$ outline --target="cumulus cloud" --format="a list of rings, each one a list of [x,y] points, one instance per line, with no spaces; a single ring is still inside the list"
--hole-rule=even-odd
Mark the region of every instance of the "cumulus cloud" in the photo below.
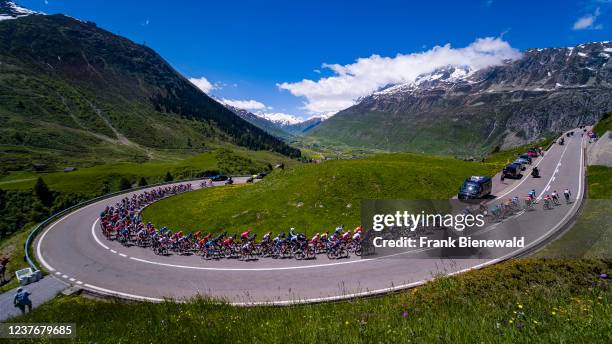
[[[579,18],[574,24],[573,26],[573,30],[597,29],[601,29],[604,27],[600,24],[596,25],[596,21],[600,14],[600,9],[601,8],[597,7],[594,13],[588,14]]]
[[[427,51],[409,54],[399,54],[394,57],[383,57],[377,54],[366,58],[358,58],[354,63],[346,65],[334,64],[323,64],[323,68],[331,69],[335,75],[314,80],[305,79],[298,82],[284,82],[276,85],[281,89],[286,90],[295,96],[305,98],[304,108],[314,114],[331,114],[353,105],[358,98],[368,95],[385,85],[412,82],[421,74],[431,72],[438,68],[449,65],[468,66],[473,69],[479,69],[500,64],[505,60],[521,58],[520,52],[511,47],[509,43],[500,38],[479,38],[466,47],[453,49],[449,43],[443,46],[436,46]]]
[[[268,108],[266,105],[258,101],[254,100],[242,100],[226,99],[222,99],[221,101],[226,104],[237,108],[251,110],[260,110]]]
[[[211,91],[217,88],[208,80],[204,77],[199,77],[201,78],[189,78],[189,81],[195,85],[197,87],[203,92],[208,94]]]

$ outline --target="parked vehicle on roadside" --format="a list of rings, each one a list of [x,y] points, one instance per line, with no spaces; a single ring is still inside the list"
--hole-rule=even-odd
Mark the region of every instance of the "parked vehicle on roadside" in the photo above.
[[[524,171],[526,168],[526,164],[527,164],[525,160],[519,158],[514,160],[513,163],[514,164],[520,165],[522,171]]]
[[[524,159],[528,164],[532,164],[532,159],[526,152],[525,154],[521,154],[519,157],[519,159]]]
[[[538,149],[534,148],[530,148],[527,153],[528,156],[533,159],[534,158],[538,157],[539,155]]]
[[[215,175],[211,177],[212,182],[213,181],[225,181],[229,179],[229,177],[225,175]]]
[[[466,199],[483,198],[490,195],[492,187],[492,182],[491,178],[484,176],[472,176],[464,181],[464,182],[460,188],[458,195],[458,199]]]
[[[518,179],[522,177],[521,170],[522,172],[521,165],[512,163],[513,164],[506,165],[503,170],[502,173],[505,178],[509,178]]]

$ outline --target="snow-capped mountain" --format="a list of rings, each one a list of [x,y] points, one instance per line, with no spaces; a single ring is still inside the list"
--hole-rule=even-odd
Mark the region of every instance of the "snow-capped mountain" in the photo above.
[[[325,119],[321,117],[313,117],[306,119],[302,119],[295,116],[282,113],[275,113],[253,112],[235,107],[218,100],[226,107],[239,116],[252,124],[257,126],[275,136],[285,139],[290,139],[296,136],[300,136],[305,134],[320,124]]]
[[[305,120],[289,114],[283,113],[271,113],[258,111],[254,113],[260,117],[264,118],[282,127],[296,124],[300,123]]]
[[[403,93],[413,91],[418,89],[439,87],[443,86],[447,87],[451,87],[456,84],[465,83],[470,83],[469,77],[473,75],[475,71],[468,66],[446,66],[437,69],[433,72],[419,75],[413,82],[394,85],[390,85],[378,91],[373,93],[373,96],[383,96],[398,93]]]
[[[0,0],[0,20],[6,20],[13,19],[34,14],[41,14],[43,13],[36,12],[20,6],[13,1],[4,0]]]
[[[409,150],[445,154],[484,153],[496,146],[507,147],[526,143],[539,138],[548,133],[555,133],[581,125],[594,123],[605,113],[612,110],[612,41],[579,44],[575,47],[559,48],[531,49],[524,51],[521,58],[488,68],[473,70],[463,66],[448,66],[420,76],[412,82],[388,86],[359,100],[357,104],[340,112],[308,134],[333,139],[351,146],[392,150]]]

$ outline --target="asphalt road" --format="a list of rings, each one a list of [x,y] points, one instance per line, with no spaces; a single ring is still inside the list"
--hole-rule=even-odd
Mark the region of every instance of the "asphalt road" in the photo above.
[[[511,221],[499,223],[480,235],[484,238],[520,235],[526,237],[527,247],[520,249],[508,249],[495,259],[472,257],[460,259],[446,259],[434,258],[426,252],[405,252],[392,257],[374,256],[364,259],[353,256],[349,259],[329,261],[323,254],[315,260],[307,261],[263,259],[259,261],[245,262],[234,260],[206,261],[196,256],[157,256],[149,249],[134,247],[127,248],[116,242],[107,241],[101,233],[97,219],[100,212],[107,204],[114,203],[124,196],[117,196],[79,209],[58,220],[37,237],[34,248],[38,260],[47,271],[59,279],[92,291],[126,298],[157,301],[167,298],[182,299],[199,294],[222,299],[235,304],[317,302],[386,292],[418,285],[440,274],[453,274],[495,263],[517,255],[552,238],[579,208],[580,202],[565,203],[548,211],[541,210],[524,212]],[[515,196],[523,197],[533,188],[540,195],[569,188],[573,194],[573,199],[581,199],[584,191],[584,140],[579,134],[565,140],[566,144],[562,146],[554,144],[544,156],[534,161],[541,172],[541,178],[530,178],[528,169],[522,179],[501,181],[497,175],[494,180],[493,193],[498,200]],[[195,188],[200,182],[193,182]],[[244,181],[235,177],[236,182]]]

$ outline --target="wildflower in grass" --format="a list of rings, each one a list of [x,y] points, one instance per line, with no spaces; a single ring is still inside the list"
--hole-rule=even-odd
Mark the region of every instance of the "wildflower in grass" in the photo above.
[[[557,312],[553,311],[552,310],[551,315],[555,316],[553,315],[556,315],[556,313]]]
[[[409,312],[405,311],[402,313],[402,317],[404,318],[407,318],[409,314],[407,313]]]
[[[349,321],[347,321],[349,320],[345,321],[345,325],[349,325]]]
[[[608,274],[606,273],[601,273],[599,277],[602,279],[608,279]]]
[[[520,310],[521,309],[524,307],[520,304],[517,304],[517,306]]]

